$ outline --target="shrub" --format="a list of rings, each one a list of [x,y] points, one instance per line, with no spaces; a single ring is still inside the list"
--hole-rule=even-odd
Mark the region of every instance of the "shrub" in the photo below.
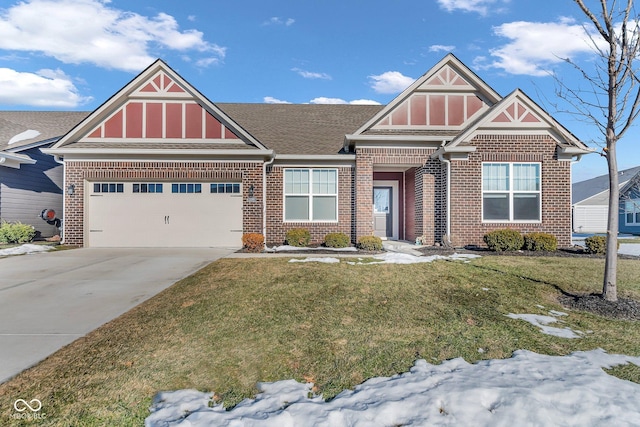
[[[264,235],[257,233],[247,233],[242,235],[242,240],[243,248],[249,252],[256,253],[262,251],[264,247]]]
[[[382,250],[383,246],[382,245],[382,239],[378,237],[374,236],[363,236],[358,239],[357,243],[357,247],[360,249],[370,251],[377,251]]]
[[[304,247],[309,245],[311,236],[309,230],[304,228],[294,228],[286,232],[286,243],[289,245],[299,247]]]
[[[588,253],[593,254],[606,254],[606,236],[592,236],[585,239],[585,246]],[[618,250],[620,245],[618,241]]]
[[[31,242],[35,236],[36,232],[33,226],[19,222],[11,223],[4,221],[0,225],[0,243],[24,243]]]
[[[524,238],[518,231],[511,229],[500,229],[488,233],[484,235],[483,239],[489,248],[491,250],[499,252],[504,251],[513,251],[520,250],[524,244]]]
[[[324,238],[324,244],[326,247],[337,248],[344,248],[350,246],[350,238],[344,233],[328,233]]]
[[[557,248],[557,238],[553,235],[548,233],[536,232],[532,232],[524,236],[524,249],[532,251],[555,251]]]

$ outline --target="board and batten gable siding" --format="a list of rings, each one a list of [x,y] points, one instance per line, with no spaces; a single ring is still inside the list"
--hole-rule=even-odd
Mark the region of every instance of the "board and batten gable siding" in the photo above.
[[[50,237],[60,233],[57,227],[46,222],[39,217],[43,209],[53,209],[59,218],[62,218],[63,206],[63,166],[54,161],[54,157],[42,153],[38,147],[20,152],[36,160],[36,164],[22,164],[19,169],[0,167],[0,219],[10,222],[18,221],[34,226],[40,237]]]

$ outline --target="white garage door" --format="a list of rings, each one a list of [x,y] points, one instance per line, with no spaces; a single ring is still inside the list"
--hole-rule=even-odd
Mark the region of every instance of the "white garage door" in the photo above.
[[[86,237],[90,247],[240,247],[242,232],[242,191],[240,183],[227,182],[222,183],[168,182],[87,182],[85,193],[87,197]]]

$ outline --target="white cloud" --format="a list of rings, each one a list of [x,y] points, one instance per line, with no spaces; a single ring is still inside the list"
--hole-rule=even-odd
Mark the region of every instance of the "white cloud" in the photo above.
[[[325,73],[321,73],[313,72],[308,71],[297,68],[292,68],[292,70],[301,76],[308,79],[320,79],[331,80],[332,78],[331,76]]]
[[[394,94],[402,91],[412,84],[415,79],[403,75],[399,72],[395,71],[389,71],[382,74],[369,76],[372,88],[375,92],[383,94]]]
[[[363,105],[380,105],[380,103],[372,100],[361,99],[357,100],[347,101],[343,99],[339,98],[317,97],[308,102],[311,104],[333,104],[335,105],[340,104]]]
[[[149,52],[155,47],[180,51],[197,51],[221,61],[225,56],[226,48],[205,41],[202,32],[195,30],[180,30],[176,18],[161,12],[153,18],[106,6],[111,2],[107,0],[26,0],[0,12],[0,49],[17,51],[40,52],[65,63],[90,63],[101,67],[137,72],[149,65],[155,59]]]
[[[502,24],[493,29],[495,35],[509,39],[510,42],[498,48],[491,49],[490,53],[493,59],[477,57],[474,62],[480,69],[495,68],[502,69],[511,74],[542,76],[548,75],[553,65],[562,62],[564,58],[574,58],[581,53],[593,53],[593,45],[585,31],[584,27],[567,18],[562,18],[557,22],[545,23],[520,21]]]
[[[347,104],[349,103],[345,100],[339,98],[319,97],[318,97],[308,101],[312,104]]]
[[[60,70],[43,69],[35,73],[18,72],[7,68],[0,68],[0,104],[7,105],[26,105],[40,107],[74,108],[92,100],[90,97],[82,97],[69,77]]]
[[[263,21],[263,25],[280,25],[291,26],[294,22],[295,24],[295,19],[291,18],[284,19],[280,17],[271,17],[271,18],[264,22]]]
[[[450,52],[454,50],[456,46],[450,45],[432,45],[428,48],[429,52]]]
[[[363,99],[359,99],[357,100],[353,100],[349,102],[350,104],[355,105],[381,105],[380,102],[375,101],[373,100]]]
[[[286,101],[278,99],[273,97],[268,96],[263,98],[263,102],[265,103],[272,104],[291,104],[291,102]]]
[[[464,12],[475,12],[483,16],[488,14],[490,7],[493,7],[495,3],[508,3],[510,0],[438,0],[438,4],[444,9],[449,12],[453,12],[457,10],[460,10]],[[497,7],[492,11],[499,12],[505,11],[503,7]]]

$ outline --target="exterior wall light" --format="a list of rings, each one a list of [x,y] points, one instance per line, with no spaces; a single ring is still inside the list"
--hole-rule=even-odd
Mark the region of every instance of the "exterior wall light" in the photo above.
[[[75,190],[75,185],[73,184],[69,184],[67,188],[67,194],[71,196],[72,195],[74,194]]]

